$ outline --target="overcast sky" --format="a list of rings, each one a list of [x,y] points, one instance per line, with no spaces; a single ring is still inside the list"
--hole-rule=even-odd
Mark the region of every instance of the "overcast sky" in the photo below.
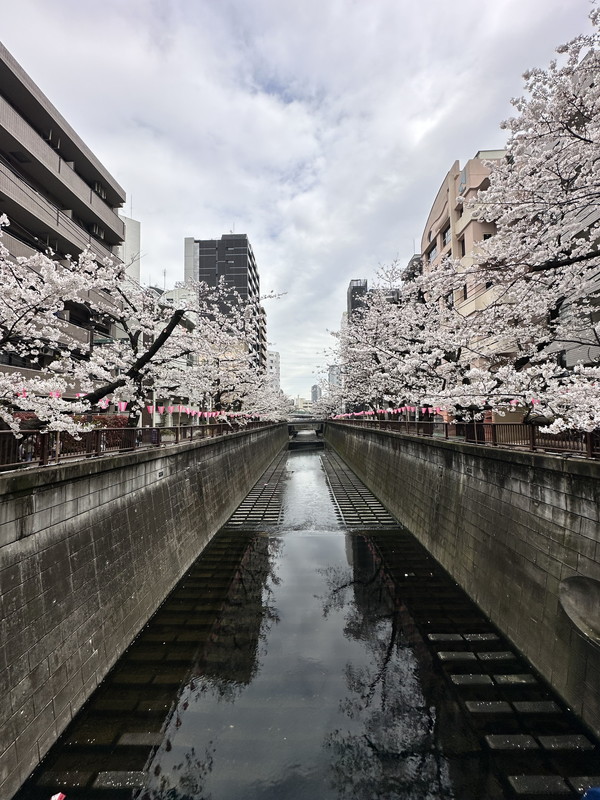
[[[282,387],[288,394],[308,397],[332,340],[327,331],[338,329],[350,278],[372,278],[378,264],[397,258],[408,261],[420,236],[438,187],[455,158],[463,163],[481,149],[501,148],[505,140],[498,124],[511,113],[509,98],[521,94],[523,70],[548,64],[557,45],[589,27],[589,0],[239,0],[1,0],[3,43],[128,193],[126,212],[142,222],[142,282],[162,285],[165,269],[167,288],[183,278],[183,238],[216,238],[232,230],[248,234],[258,261],[262,290],[287,293],[267,306],[269,347],[281,353]]]

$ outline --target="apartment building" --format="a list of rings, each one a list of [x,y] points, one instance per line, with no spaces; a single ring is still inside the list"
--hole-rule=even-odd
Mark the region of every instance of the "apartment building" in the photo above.
[[[252,322],[255,355],[258,367],[264,370],[267,366],[267,348],[266,315],[265,310],[260,305],[260,280],[255,256],[247,234],[223,234],[220,239],[201,240],[188,237],[184,239],[184,282],[202,281],[212,288],[221,282],[239,296],[241,300],[249,303],[254,315]]]
[[[478,243],[494,235],[495,225],[473,219],[472,214],[465,206],[466,202],[489,185],[489,169],[485,163],[503,158],[506,152],[502,150],[481,150],[461,168],[458,160],[453,164],[441,185],[426,222],[421,242],[421,265],[425,272],[435,270],[444,258],[450,257],[459,261],[466,272],[473,265]],[[547,354],[557,359],[566,367],[570,368],[579,362],[586,364],[597,363],[600,350],[591,324],[587,328],[581,326],[581,320],[576,319],[576,311],[567,302],[560,313],[566,320],[573,317],[573,338],[579,343],[557,341],[548,347]],[[492,285],[479,282],[475,271],[465,276],[465,282],[461,290],[455,293],[454,301],[458,311],[466,316],[487,306],[492,300]],[[510,336],[492,338],[484,344],[487,349],[496,353],[510,353],[514,344]],[[580,230],[584,231],[596,224],[600,212],[591,207],[582,216]],[[600,291],[600,280],[591,286],[591,294],[597,296]],[[415,255],[407,268],[407,273],[414,274]],[[600,317],[600,313],[593,312],[593,321]],[[465,198],[465,203],[458,201],[459,197]]]
[[[366,279],[352,279],[349,283],[347,290],[347,315],[349,320],[355,312],[364,307],[364,301],[368,292],[368,283]]]
[[[506,153],[502,150],[481,150],[461,168],[459,161],[455,161],[441,184],[427,219],[421,241],[421,260],[425,273],[436,269],[443,259],[449,257],[460,261],[465,270],[473,265],[477,244],[493,235],[496,227],[491,223],[484,223],[473,219],[472,213],[466,208],[466,202],[489,185],[489,169],[484,162],[502,159]],[[462,291],[456,293],[454,300],[460,312],[467,315],[489,304],[491,286],[480,283],[475,275],[467,275]]]
[[[12,257],[28,256],[51,249],[59,262],[68,256],[76,257],[88,246],[99,257],[116,256],[125,236],[124,222],[117,214],[126,199],[123,189],[1,43],[0,45],[0,212],[7,215],[10,225],[3,233],[2,242]],[[79,303],[68,301],[64,312],[71,336],[81,343],[82,350],[91,346],[92,330],[88,313]],[[28,374],[31,365],[13,355],[0,352],[0,363],[4,372],[17,371]],[[101,337],[112,334],[107,330],[95,330]]]
[[[67,255],[76,256],[88,245],[100,256],[113,255],[113,249],[121,244],[124,238],[124,223],[116,211],[125,203],[125,192],[52,104],[4,47],[0,43],[0,193],[1,209],[10,219],[10,227],[2,239],[12,255],[29,255],[33,252],[50,248],[61,258]]]
[[[124,224],[124,240],[122,245],[115,248],[115,254],[121,261],[127,265],[127,275],[140,284],[141,261],[141,223],[137,220],[131,218],[122,214],[119,214]]]
[[[267,351],[267,374],[268,380],[272,387],[278,392],[281,390],[280,367],[280,353],[275,351]]]

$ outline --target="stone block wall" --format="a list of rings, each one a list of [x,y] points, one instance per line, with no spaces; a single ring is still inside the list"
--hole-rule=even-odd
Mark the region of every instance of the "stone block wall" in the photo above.
[[[410,436],[357,426],[327,423],[326,440],[407,529],[417,537],[593,731],[600,736],[600,651],[565,614],[558,593],[576,576],[585,577],[596,592],[600,582],[600,463],[551,455],[512,451]],[[588,623],[600,631],[600,606],[592,601],[599,596],[592,591],[588,598],[581,597],[583,615],[595,609]]]
[[[0,798],[11,797],[186,570],[243,499],[264,470],[288,441],[285,424],[200,442],[0,475]]]

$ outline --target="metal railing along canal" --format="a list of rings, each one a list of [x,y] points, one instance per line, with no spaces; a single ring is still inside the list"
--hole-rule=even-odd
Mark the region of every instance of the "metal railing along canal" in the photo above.
[[[82,433],[78,437],[66,432],[57,432],[22,431],[19,437],[11,431],[0,431],[0,470],[26,466],[42,466],[62,463],[66,461],[130,452],[143,448],[159,447],[221,436],[240,431],[254,430],[272,424],[264,421],[249,421],[242,426],[219,423],[193,426],[128,428],[98,428]]]
[[[530,451],[541,451],[564,454],[596,459],[600,457],[600,431],[587,432],[583,431],[565,431],[555,434],[544,431],[537,425],[523,423],[451,422],[420,420],[394,420],[373,418],[373,419],[353,419],[335,420],[336,424],[348,425],[392,431],[413,436],[433,438],[497,447]]]

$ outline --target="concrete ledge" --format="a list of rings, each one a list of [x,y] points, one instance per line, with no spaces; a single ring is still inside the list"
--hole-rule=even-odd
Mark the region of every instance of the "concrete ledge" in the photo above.
[[[0,717],[0,797],[10,798],[36,765],[192,562],[232,513],[276,455],[287,443],[287,425],[275,425],[223,437],[0,475],[0,537]]]
[[[426,442],[429,447],[436,448],[452,453],[460,453],[485,459],[489,458],[496,462],[512,465],[517,464],[527,466],[545,467],[557,471],[584,476],[589,476],[600,480],[600,461],[571,456],[567,453],[561,454],[505,448],[498,446],[477,444],[460,441],[447,440],[442,438],[410,435],[382,429],[348,425],[342,423],[328,422],[326,428],[330,430],[336,427],[347,429],[366,431],[370,435],[375,436],[390,437],[411,444],[415,442]]]
[[[216,441],[243,439],[254,433],[281,427],[280,424],[253,430],[230,433],[223,437],[217,437],[151,447],[145,447],[129,452],[117,453],[100,457],[80,458],[66,461],[57,465],[51,464],[44,467],[33,467],[0,473],[0,495],[3,499],[9,493],[27,491],[59,481],[71,481],[85,476],[97,474],[112,469],[138,464],[155,461],[158,456],[168,456],[176,453],[180,454],[189,451],[196,451],[205,447],[211,447]]]
[[[560,588],[576,578],[585,578],[588,585],[600,581],[600,462],[559,455],[526,452],[444,440],[329,422],[324,433],[327,441],[386,506],[431,552],[592,730],[600,736],[600,650],[569,617],[560,603]]]

